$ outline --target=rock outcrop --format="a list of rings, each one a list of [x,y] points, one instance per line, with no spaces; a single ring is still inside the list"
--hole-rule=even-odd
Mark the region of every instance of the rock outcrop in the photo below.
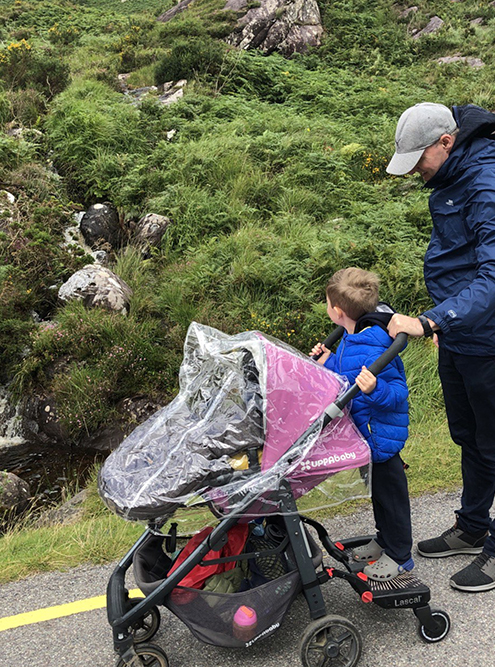
[[[30,493],[29,484],[11,472],[0,471],[0,513],[16,513],[26,508],[29,503]]]
[[[227,38],[227,42],[241,49],[258,48],[267,54],[277,50],[285,56],[306,51],[310,47],[319,46],[323,31],[319,8],[316,0],[261,0],[258,6],[254,7],[245,0],[228,0],[224,9],[238,12],[247,11],[239,20],[233,33]]]
[[[98,203],[89,207],[82,217],[80,224],[80,229],[86,243],[93,249],[98,249],[119,248],[122,242],[122,234],[117,211],[107,204],[102,203]]]
[[[421,30],[412,35],[412,39],[416,40],[426,35],[435,33],[439,31],[444,25],[444,21],[438,16],[433,16],[430,20],[428,24]]]
[[[70,277],[68,281],[61,286],[58,293],[59,298],[63,301],[68,301],[76,299],[82,300],[87,308],[99,307],[124,314],[128,314],[132,290],[125,282],[109,269],[97,264],[91,264],[85,266]]]
[[[223,10],[234,12],[240,17],[234,30],[226,39],[227,43],[242,49],[258,48],[266,53],[277,51],[288,57],[296,53],[301,53],[312,47],[319,46],[323,30],[319,8],[316,0],[262,0],[255,2],[248,0],[227,0]],[[172,8],[157,18],[162,22],[167,22],[186,9],[192,0],[183,0]]]
[[[438,58],[437,61],[440,64],[449,64],[459,62],[466,63],[470,67],[475,68],[479,68],[484,67],[484,62],[479,58],[468,56],[462,56],[459,54],[455,54],[452,56],[446,56]]]
[[[153,213],[149,213],[142,217],[138,222],[131,225],[131,229],[133,244],[140,248],[145,257],[149,256],[151,248],[158,247],[170,223],[170,218]]]
[[[53,396],[45,395],[37,395],[32,393],[21,403],[22,427],[22,432],[25,439],[32,443],[41,442],[47,444],[63,444],[67,439],[67,434],[66,430],[59,421],[56,402]]]

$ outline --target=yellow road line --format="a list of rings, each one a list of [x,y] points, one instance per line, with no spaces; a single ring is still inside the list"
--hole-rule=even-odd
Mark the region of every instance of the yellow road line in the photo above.
[[[0,618],[0,632],[6,630],[50,620],[84,612],[102,608],[106,606],[106,595],[94,597],[60,605],[44,608],[29,612],[22,613],[8,617]],[[142,593],[138,588],[129,592],[129,596],[134,597],[143,597]]]

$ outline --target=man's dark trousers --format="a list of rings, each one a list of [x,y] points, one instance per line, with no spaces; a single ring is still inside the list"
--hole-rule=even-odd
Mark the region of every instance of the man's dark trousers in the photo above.
[[[458,527],[465,532],[477,536],[489,530],[490,534],[485,543],[484,550],[491,556],[495,556],[495,521],[490,520],[490,511],[495,495],[495,357],[463,355],[439,348],[439,374],[441,380],[451,437],[462,449],[461,459],[463,483],[463,490],[461,498],[461,509],[456,511],[458,518]]]

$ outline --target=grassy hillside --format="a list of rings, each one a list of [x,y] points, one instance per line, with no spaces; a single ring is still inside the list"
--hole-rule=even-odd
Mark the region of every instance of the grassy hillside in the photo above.
[[[231,332],[254,328],[265,330],[307,351],[328,330],[323,291],[330,273],[353,264],[377,271],[382,279],[382,298],[412,315],[429,304],[422,280],[422,259],[430,232],[426,193],[418,180],[386,176],[398,114],[416,101],[438,101],[449,105],[473,102],[492,109],[495,93],[492,77],[495,9],[488,1],[419,1],[418,11],[400,19],[400,12],[407,7],[387,0],[346,0],[320,3],[326,35],[320,48],[292,59],[233,50],[220,39],[231,30],[234,16],[219,11],[221,0],[198,0],[168,25],[154,20],[171,2],[129,0],[84,1],[0,0],[0,179],[17,200],[0,218],[0,355],[3,380],[14,377],[18,396],[37,388],[54,394],[72,439],[77,442],[83,429],[90,432],[111,418],[121,397],[145,393],[165,402],[174,394],[184,332],[193,318]],[[131,248],[116,255],[111,267],[135,289],[129,318],[57,304],[56,288],[89,259],[59,244],[73,213],[104,199],[114,204],[127,222],[149,212],[168,215],[173,222],[160,248],[145,262]],[[405,357],[415,380],[413,410],[417,421],[439,409],[438,384],[428,384],[435,352],[419,341]],[[188,78],[184,100],[163,108],[152,94],[138,107],[122,95],[116,76],[130,71],[129,85],[141,86]],[[441,32],[414,41],[411,33],[424,27],[434,13],[446,22]],[[457,54],[482,58],[485,68],[471,68],[466,63],[438,64],[438,57]],[[57,326],[36,326],[31,311]],[[111,365],[108,356],[116,346],[125,352]],[[24,128],[20,138],[8,135],[14,128]]]
[[[494,64],[495,8],[487,0],[420,0],[417,11],[401,17],[408,5],[387,0],[322,0],[320,4],[325,31],[322,47],[292,59],[233,50],[222,41],[236,17],[220,11],[222,0],[197,0],[170,24],[158,24],[156,17],[171,6],[170,0],[14,0],[0,0],[0,186],[17,197],[14,205],[0,192],[0,381],[12,380],[19,398],[37,390],[53,394],[72,442],[111,420],[124,397],[146,394],[163,403],[174,396],[184,334],[193,318],[232,333],[256,327],[308,351],[329,329],[323,294],[329,275],[343,266],[358,265],[381,274],[383,298],[406,313],[417,314],[430,303],[422,281],[422,260],[431,231],[426,192],[418,178],[397,178],[386,175],[397,118],[406,107],[421,100],[495,108]],[[115,254],[111,266],[134,290],[129,317],[57,303],[57,289],[73,272],[91,260],[82,251],[62,246],[63,234],[75,213],[100,200],[112,202],[126,224],[149,211],[169,216],[173,221],[161,246],[146,260],[132,247]],[[449,442],[436,371],[436,351],[430,341],[413,341],[403,354],[411,390],[412,430],[405,452],[413,494],[459,485],[458,450]],[[3,539],[0,560],[9,579],[41,567],[49,569],[88,560],[114,559],[139,531],[104,512],[95,498],[94,494],[77,529],[17,531]],[[137,106],[122,94],[117,75],[127,72],[129,86],[147,86],[185,77],[188,81],[184,98],[170,107],[161,106],[153,94]],[[412,36],[436,14],[444,20],[442,31],[415,41]],[[484,67],[471,67],[465,62],[439,64],[438,58],[455,54],[483,59]]]

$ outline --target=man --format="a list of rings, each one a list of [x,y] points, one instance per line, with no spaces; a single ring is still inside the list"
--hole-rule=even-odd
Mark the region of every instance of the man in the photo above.
[[[451,586],[460,590],[476,592],[495,588],[495,521],[490,519],[490,510],[495,496],[495,136],[495,115],[474,105],[454,107],[452,112],[442,104],[420,103],[406,110],[399,119],[396,134],[396,152],[387,168],[388,173],[399,175],[420,173],[431,193],[429,203],[433,224],[431,240],[424,259],[424,275],[427,288],[435,306],[416,318],[395,314],[390,321],[389,332],[394,338],[400,330],[414,336],[438,334],[440,375],[451,436],[462,449],[461,457],[463,489],[455,525],[438,536],[418,543],[418,554],[427,557],[443,557],[459,554],[479,554],[472,563],[452,576]]]

